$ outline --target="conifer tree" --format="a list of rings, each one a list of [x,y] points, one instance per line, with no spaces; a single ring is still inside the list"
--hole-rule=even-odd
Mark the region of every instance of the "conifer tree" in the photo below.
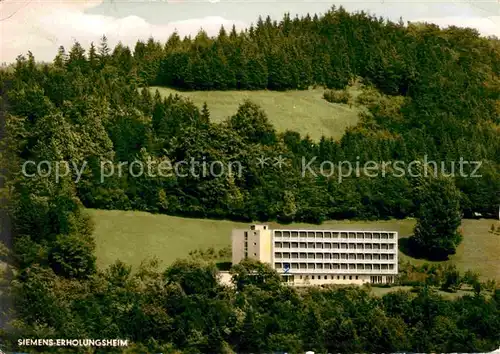
[[[99,63],[99,59],[98,55],[97,50],[93,42],[92,42],[88,53],[88,57],[89,65],[92,70],[97,70],[98,68]]]
[[[105,34],[101,37],[100,44],[98,50],[99,58],[101,66],[102,68],[106,64],[108,59],[110,55],[111,50],[108,45],[108,40]]]
[[[210,121],[210,112],[209,110],[206,102],[204,102],[201,113],[201,119],[203,123],[208,124]]]

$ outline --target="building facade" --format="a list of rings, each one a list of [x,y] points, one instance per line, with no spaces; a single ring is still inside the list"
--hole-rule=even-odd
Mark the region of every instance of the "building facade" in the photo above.
[[[232,233],[232,261],[234,265],[247,257],[269,264],[282,275],[284,281],[296,286],[335,284],[393,283],[398,273],[398,233],[393,231],[339,230],[274,229],[270,229],[267,225],[252,225],[247,229],[235,229]]]

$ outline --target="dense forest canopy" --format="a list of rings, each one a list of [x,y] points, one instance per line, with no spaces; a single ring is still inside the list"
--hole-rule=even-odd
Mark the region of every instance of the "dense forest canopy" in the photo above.
[[[0,71],[0,93],[6,114],[3,140],[10,192],[9,211],[14,223],[14,257],[20,273],[14,285],[20,317],[16,325],[25,337],[91,338],[104,337],[130,338],[143,351],[180,349],[192,353],[280,350],[296,351],[307,350],[347,352],[372,351],[486,351],[498,346],[500,300],[497,291],[488,298],[480,294],[450,303],[424,288],[415,298],[403,292],[377,299],[357,290],[313,290],[303,293],[276,284],[276,274],[265,268],[257,268],[269,282],[250,284],[236,291],[216,285],[213,267],[181,263],[164,272],[145,270],[136,276],[122,263],[104,271],[96,270],[91,221],[82,207],[145,211],[184,216],[286,222],[298,221],[319,223],[328,219],[368,219],[401,218],[415,215],[419,207],[415,200],[415,180],[410,176],[358,176],[342,180],[314,174],[302,174],[303,159],[318,158],[308,167],[317,172],[322,161],[436,161],[448,166],[460,160],[481,162],[480,178],[454,176],[453,183],[458,190],[459,208],[467,217],[473,214],[496,215],[500,201],[500,47],[498,39],[481,38],[475,30],[388,22],[362,13],[351,14],[334,8],[323,16],[285,17],[279,22],[266,18],[244,32],[222,30],[215,39],[201,32],[194,38],[180,38],[175,34],[164,44],[153,39],[137,43],[133,50],[121,45],[109,49],[106,39],[86,50],[77,43],[67,52],[62,47],[52,64],[38,65],[31,53],[19,57],[13,71]],[[201,109],[185,98],[149,93],[148,86],[162,85],[191,90],[268,89],[272,90],[307,89],[312,84],[340,90],[356,81],[367,87],[361,97],[369,111],[337,141],[327,136],[314,142],[303,132],[277,132],[261,108],[248,100],[220,125],[210,121],[210,104]],[[242,164],[242,174],[169,176],[110,174],[104,180],[100,168],[103,162],[114,169],[124,162],[187,161],[191,159]],[[253,162],[264,154],[269,158],[286,157],[288,168],[258,168]],[[48,171],[62,161],[72,168],[57,180]],[[31,161],[28,171],[33,177],[24,177],[20,167]],[[475,166],[468,164],[464,171],[470,175]],[[233,271],[245,274],[249,271],[238,267]]]
[[[464,177],[456,173],[456,184],[462,193],[461,209],[468,217],[474,212],[495,215],[500,202],[499,161],[499,40],[481,38],[475,30],[452,27],[442,31],[435,25],[418,25],[386,22],[362,13],[350,14],[339,8],[321,17],[285,18],[280,22],[259,19],[255,27],[243,32],[221,30],[218,37],[210,38],[201,32],[194,38],[180,38],[174,33],[165,45],[150,39],[145,43],[139,41],[133,51],[120,45],[112,50],[105,41],[85,51],[77,42],[67,54],[62,47],[52,65],[37,66],[32,56],[18,58],[14,75],[4,73],[4,86],[8,85],[9,111],[26,132],[20,155],[22,159],[40,159],[40,154],[33,144],[47,135],[57,140],[61,134],[74,132],[79,140],[65,146],[57,158],[77,161],[103,159],[115,162],[167,158],[174,162],[205,157],[208,161],[240,161],[244,166],[244,174],[230,178],[114,178],[99,183],[96,172],[85,174],[76,186],[77,195],[86,207],[111,209],[134,209],[178,215],[246,220],[270,220],[320,222],[325,219],[406,217],[414,214],[409,178],[359,176],[342,181],[301,175],[302,158],[318,157],[313,165],[318,168],[322,161],[409,161],[425,159],[457,171],[459,161],[481,161],[480,178]],[[359,77],[367,85],[373,85],[378,91],[364,99],[372,112],[363,116],[359,124],[347,130],[340,141],[325,137],[319,141],[310,141],[305,132],[276,133],[269,124],[265,113],[251,103],[246,104],[223,124],[210,124],[210,106],[203,112],[181,97],[162,98],[137,89],[149,85],[167,85],[184,89],[304,89],[314,84],[340,89]],[[294,164],[286,172],[258,169],[253,162],[261,153],[264,146],[270,158],[281,154]],[[285,216],[285,195],[292,196],[295,214]],[[465,175],[470,176],[476,165],[470,163],[465,166]],[[65,123],[46,126],[45,120],[55,121],[55,117]]]

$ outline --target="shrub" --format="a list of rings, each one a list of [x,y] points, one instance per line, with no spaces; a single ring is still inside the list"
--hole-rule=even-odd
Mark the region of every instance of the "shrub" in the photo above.
[[[358,104],[370,107],[374,104],[378,104],[382,99],[382,96],[376,89],[372,88],[366,88],[368,89],[364,89],[362,93],[357,97],[356,102]]]
[[[351,97],[350,93],[345,90],[326,90],[323,95],[323,98],[329,102],[334,103],[338,103],[347,104],[351,101]]]

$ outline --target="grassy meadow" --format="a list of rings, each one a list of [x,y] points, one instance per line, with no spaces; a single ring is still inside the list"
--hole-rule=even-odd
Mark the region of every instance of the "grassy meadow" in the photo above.
[[[170,88],[160,87],[151,87],[153,93],[158,89],[161,95],[178,94],[188,98],[201,109],[205,101],[210,111],[212,122],[220,122],[236,113],[238,107],[245,99],[249,99],[260,106],[267,114],[271,123],[280,132],[290,130],[302,133],[307,132],[312,139],[318,141],[322,136],[326,136],[340,139],[347,127],[357,124],[359,118],[358,116],[362,108],[353,105],[330,103],[323,99],[324,89],[313,89],[301,91],[295,90],[282,92],[262,90],[256,91],[178,91]],[[354,98],[361,92],[359,87],[355,86],[347,89]]]
[[[100,268],[106,267],[118,259],[136,268],[144,259],[156,257],[164,267],[179,258],[186,258],[191,250],[211,248],[219,249],[230,245],[230,237],[232,228],[247,227],[247,223],[202,219],[193,219],[131,211],[109,211],[88,209],[95,222],[95,231],[97,263]],[[480,272],[483,279],[490,278],[500,281],[500,236],[488,232],[493,220],[468,220],[463,220],[464,240],[448,262],[454,263],[460,271],[464,272],[469,269]],[[411,236],[415,221],[411,219],[367,222],[359,221],[328,221],[322,225],[296,224],[281,226],[286,228],[291,227],[352,229],[393,230],[398,232],[401,239]],[[419,264],[429,261],[411,258],[400,251],[399,258]],[[270,227],[280,227],[279,224],[271,222]]]

